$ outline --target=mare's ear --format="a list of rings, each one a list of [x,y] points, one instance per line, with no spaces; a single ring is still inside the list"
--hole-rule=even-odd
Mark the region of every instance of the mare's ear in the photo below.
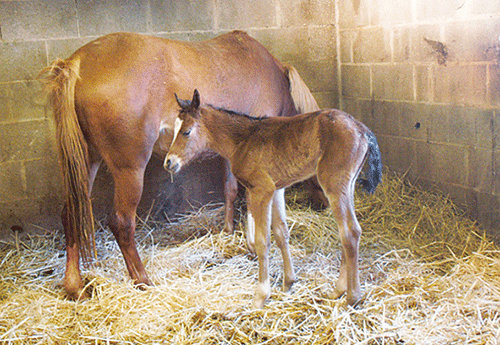
[[[196,110],[197,110],[200,105],[200,97],[199,93],[197,89],[195,89],[193,94],[193,98],[191,102],[191,109]]]
[[[191,102],[189,100],[185,100],[179,99],[176,93],[174,93],[176,100],[178,104],[181,108],[181,109],[185,110],[191,106]]]

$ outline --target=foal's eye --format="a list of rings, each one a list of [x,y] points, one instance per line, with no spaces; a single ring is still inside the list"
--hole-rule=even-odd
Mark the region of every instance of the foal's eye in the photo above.
[[[185,136],[189,136],[191,132],[191,129],[188,130],[183,132],[182,135]]]

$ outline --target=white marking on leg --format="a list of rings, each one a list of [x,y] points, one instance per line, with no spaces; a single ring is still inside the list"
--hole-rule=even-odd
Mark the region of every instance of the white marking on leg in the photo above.
[[[248,211],[247,214],[247,244],[250,251],[254,254],[256,254],[255,251],[255,221],[250,211]]]

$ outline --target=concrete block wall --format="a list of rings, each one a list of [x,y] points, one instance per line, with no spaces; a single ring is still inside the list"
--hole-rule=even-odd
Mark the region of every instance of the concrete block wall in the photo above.
[[[500,148],[499,144],[500,120],[500,2],[496,0],[449,0],[445,1],[423,0],[338,0],[337,32],[339,45],[338,81],[341,107],[364,121],[378,136],[385,165],[428,187],[436,187],[449,194],[451,198],[468,209],[491,234],[500,238]]]
[[[61,190],[59,173],[54,146],[54,130],[44,96],[37,78],[39,71],[57,57],[67,57],[80,46],[104,34],[119,31],[129,31],[155,35],[173,39],[192,40],[206,39],[234,29],[246,30],[266,46],[277,58],[295,65],[323,107],[338,106],[337,62],[334,0],[258,0],[254,1],[234,0],[167,1],[161,0],[46,0],[0,1],[0,235],[15,225],[27,228],[39,226],[50,229],[60,226],[59,218]],[[185,184],[171,182],[154,159],[148,169],[145,190],[152,200],[160,192],[166,195],[166,203],[185,205],[178,195],[203,201],[221,197],[220,176],[211,171],[219,168],[221,162],[213,162],[209,167],[196,165],[183,178]],[[109,206],[111,183],[105,169],[101,169],[94,191],[95,200]],[[193,190],[203,190],[194,196]],[[149,208],[147,201],[143,208]]]

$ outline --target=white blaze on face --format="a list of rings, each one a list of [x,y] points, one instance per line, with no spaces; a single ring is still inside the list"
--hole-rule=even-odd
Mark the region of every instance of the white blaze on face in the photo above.
[[[164,163],[164,167],[166,170],[170,170],[167,165],[167,161],[170,161],[170,167],[174,167],[174,170],[170,172],[176,173],[179,170],[180,166],[180,159],[176,154],[172,154],[168,153],[165,158]],[[174,124],[174,134],[173,139],[171,143],[171,145],[174,143],[179,133],[183,123],[183,121],[177,117]]]
[[[174,143],[177,137],[182,126],[183,122],[178,116],[175,121],[174,128],[174,136],[172,141],[172,145]]]

